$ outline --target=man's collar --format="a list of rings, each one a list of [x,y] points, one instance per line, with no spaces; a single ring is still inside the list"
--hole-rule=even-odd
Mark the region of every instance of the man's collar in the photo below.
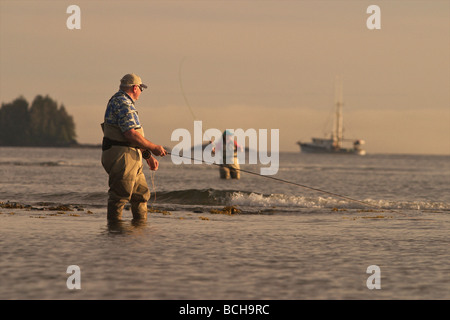
[[[129,94],[122,90],[119,90],[119,92],[124,94],[125,95],[134,103],[136,101],[134,100],[128,95]]]

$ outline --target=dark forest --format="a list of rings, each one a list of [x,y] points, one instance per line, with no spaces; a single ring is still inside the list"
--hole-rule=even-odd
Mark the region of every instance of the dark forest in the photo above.
[[[0,110],[0,146],[35,146],[64,147],[77,145],[75,127],[73,119],[67,112],[63,104],[58,106],[57,102],[48,96],[37,95],[34,99],[30,106],[24,97],[19,97],[10,103],[2,103]]]

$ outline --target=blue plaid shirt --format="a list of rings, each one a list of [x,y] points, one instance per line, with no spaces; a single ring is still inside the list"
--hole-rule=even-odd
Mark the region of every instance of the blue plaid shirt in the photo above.
[[[108,102],[105,114],[105,123],[118,126],[122,132],[127,131],[131,129],[136,129],[141,127],[137,111],[134,105],[134,102],[130,96],[126,93],[121,90],[114,94]]]

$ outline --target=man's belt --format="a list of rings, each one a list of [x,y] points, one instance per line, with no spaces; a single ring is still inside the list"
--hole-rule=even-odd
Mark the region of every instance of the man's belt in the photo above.
[[[123,146],[135,148],[137,147],[132,145],[128,142],[118,141],[110,139],[106,137],[104,137],[102,143],[102,150],[104,151],[109,149],[113,146]]]

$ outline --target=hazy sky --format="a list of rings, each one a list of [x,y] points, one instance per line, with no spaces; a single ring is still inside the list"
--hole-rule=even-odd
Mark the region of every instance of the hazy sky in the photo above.
[[[334,81],[338,74],[344,79],[344,137],[364,139],[367,153],[415,153],[450,154],[450,1],[380,1],[376,0],[330,1],[180,1],[15,1],[0,0],[0,102],[10,102],[22,94],[30,103],[37,94],[48,95],[64,105],[74,117],[79,143],[100,143],[102,136],[100,125],[108,99],[117,91],[120,78],[127,73],[137,73],[149,87],[136,103],[147,137],[155,143],[173,147],[178,142],[171,142],[171,133],[178,128],[185,128],[193,132],[194,117],[203,121],[203,128],[234,129],[279,129],[281,151],[298,151],[297,140],[309,141],[312,136],[323,137],[331,131],[334,106]],[[377,4],[381,10],[381,30],[369,30],[366,25],[368,5]],[[81,8],[81,30],[69,30],[65,23],[70,16],[65,9],[73,3]],[[192,115],[180,88],[180,81],[192,111]]]

